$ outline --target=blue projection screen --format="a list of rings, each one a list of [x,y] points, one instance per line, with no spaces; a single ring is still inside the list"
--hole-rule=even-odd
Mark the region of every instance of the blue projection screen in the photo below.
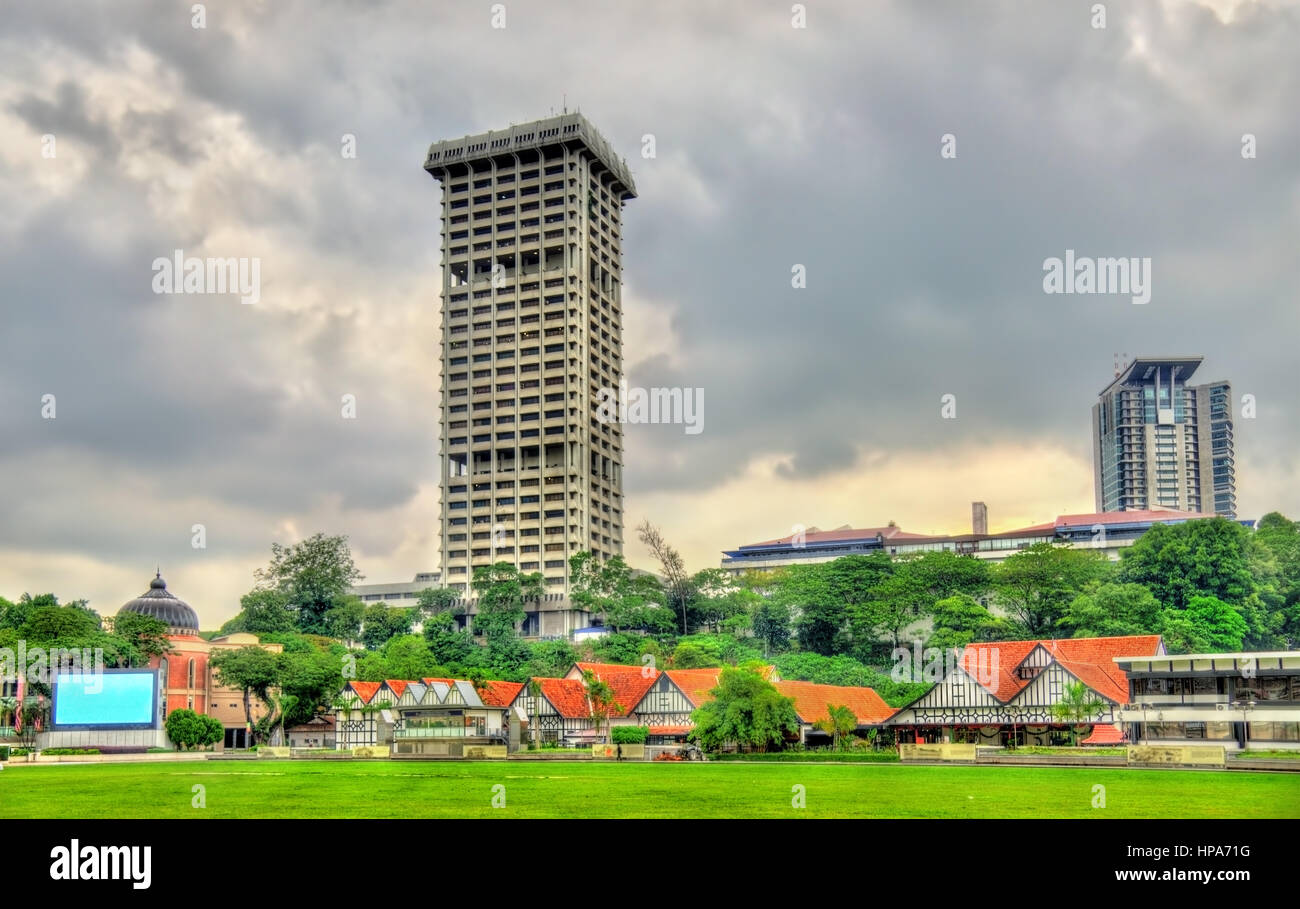
[[[53,701],[53,725],[54,729],[87,728],[145,729],[158,727],[158,674],[151,670],[104,670],[97,672],[56,674]]]

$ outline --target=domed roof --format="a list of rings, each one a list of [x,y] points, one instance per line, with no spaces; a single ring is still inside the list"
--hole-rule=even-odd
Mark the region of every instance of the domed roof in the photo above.
[[[128,613],[135,613],[153,617],[167,624],[172,634],[197,634],[199,627],[197,613],[186,603],[167,591],[165,582],[159,572],[150,584],[150,590],[123,605],[117,614]]]

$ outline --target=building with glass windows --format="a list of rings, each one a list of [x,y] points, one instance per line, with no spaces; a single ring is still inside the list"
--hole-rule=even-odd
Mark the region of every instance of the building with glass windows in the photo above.
[[[1127,729],[1130,741],[1153,744],[1220,744],[1229,749],[1300,750],[1300,651],[1159,655],[1148,657],[1117,657],[1114,662],[1128,675],[1129,701],[1117,712],[1116,721]]]
[[[1144,510],[1157,508],[1210,513],[1230,518],[1236,517],[1232,392],[1227,380],[1192,386],[1189,381],[1203,360],[1200,356],[1182,357],[1141,357],[1126,365],[1102,392],[1092,411],[1096,509],[1101,512]]]
[[[1052,522],[990,533],[987,532],[987,509],[975,517],[977,528],[982,521],[985,530],[964,534],[919,534],[904,531],[892,523],[884,527],[822,531],[813,528],[782,538],[748,544],[723,553],[721,569],[737,576],[748,570],[767,570],[786,566],[827,562],[849,555],[868,555],[879,552],[898,557],[930,551],[944,551],[999,562],[1037,543],[1096,549],[1115,562],[1123,549],[1132,545],[1156,523],[1174,524],[1217,516],[1160,509],[1117,512],[1059,515]],[[1240,521],[1244,526],[1253,527],[1254,521]]]
[[[442,253],[441,548],[443,584],[468,594],[474,568],[502,561],[543,575],[546,592],[568,600],[570,556],[589,550],[601,561],[623,553],[622,435],[619,423],[601,419],[602,389],[618,390],[622,374],[622,206],[637,195],[628,166],[580,113],[567,114],[431,145],[423,168],[441,184]],[[563,610],[540,609],[538,635],[567,634],[588,622]]]

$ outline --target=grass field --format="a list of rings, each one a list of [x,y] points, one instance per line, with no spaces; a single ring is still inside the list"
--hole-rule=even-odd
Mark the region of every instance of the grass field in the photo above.
[[[628,764],[467,762],[463,763],[285,761],[13,766],[0,773],[0,818],[319,817],[323,818],[528,817],[790,818],[795,817],[969,818],[988,817],[1207,818],[1300,817],[1300,777],[1284,774],[1100,769],[890,765]],[[792,807],[794,786],[803,786],[807,807]],[[1096,785],[1105,786],[1105,808],[1093,808]],[[504,786],[505,806],[493,808],[494,786]],[[205,808],[192,807],[196,785],[204,787]]]

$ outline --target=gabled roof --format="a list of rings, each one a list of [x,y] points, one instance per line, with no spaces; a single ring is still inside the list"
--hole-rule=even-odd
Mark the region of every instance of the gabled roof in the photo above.
[[[363,703],[368,704],[373,697],[381,687],[382,683],[376,682],[350,681],[347,685],[361,700]]]
[[[1090,745],[1122,744],[1125,740],[1124,734],[1119,728],[1112,724],[1096,724],[1089,736],[1082,740],[1081,744]]]
[[[580,680],[549,678],[536,678],[532,680],[540,683],[542,696],[546,698],[561,716],[567,718],[588,718],[590,714],[585,687]]]
[[[524,687],[524,683],[490,680],[478,692],[484,703],[489,706],[508,707]]]
[[[574,666],[581,672],[589,672],[612,689],[614,699],[623,709],[624,715],[630,714],[654,684],[659,674],[653,667],[632,666],[620,664],[577,662]]]
[[[666,670],[665,674],[691,703],[696,707],[713,700],[710,691],[718,686],[722,669],[735,667],[718,667],[716,668],[681,669]],[[774,665],[768,664],[759,668],[760,675],[770,681],[777,677]]]
[[[403,680],[385,680],[385,683],[397,698],[400,698],[404,692],[408,683]]]
[[[877,725],[896,712],[870,687],[837,686],[798,681],[778,681],[773,684],[781,694],[794,699],[796,712],[803,724],[813,724],[828,717],[830,706],[845,706],[852,710],[860,725]]]
[[[703,669],[680,669],[668,670],[664,673],[696,708],[713,699],[710,691],[718,686],[722,668],[705,668]]]
[[[1114,662],[1114,657],[1155,655],[1164,651],[1160,635],[1140,635],[1094,638],[1075,638],[979,643],[965,645],[958,665],[973,679],[1003,703],[1009,702],[1033,680],[1020,678],[1017,669],[1036,648],[1042,647],[1049,657],[1101,696],[1121,705],[1128,702],[1128,682],[1126,673]],[[994,669],[991,681],[985,683],[990,669]]]

